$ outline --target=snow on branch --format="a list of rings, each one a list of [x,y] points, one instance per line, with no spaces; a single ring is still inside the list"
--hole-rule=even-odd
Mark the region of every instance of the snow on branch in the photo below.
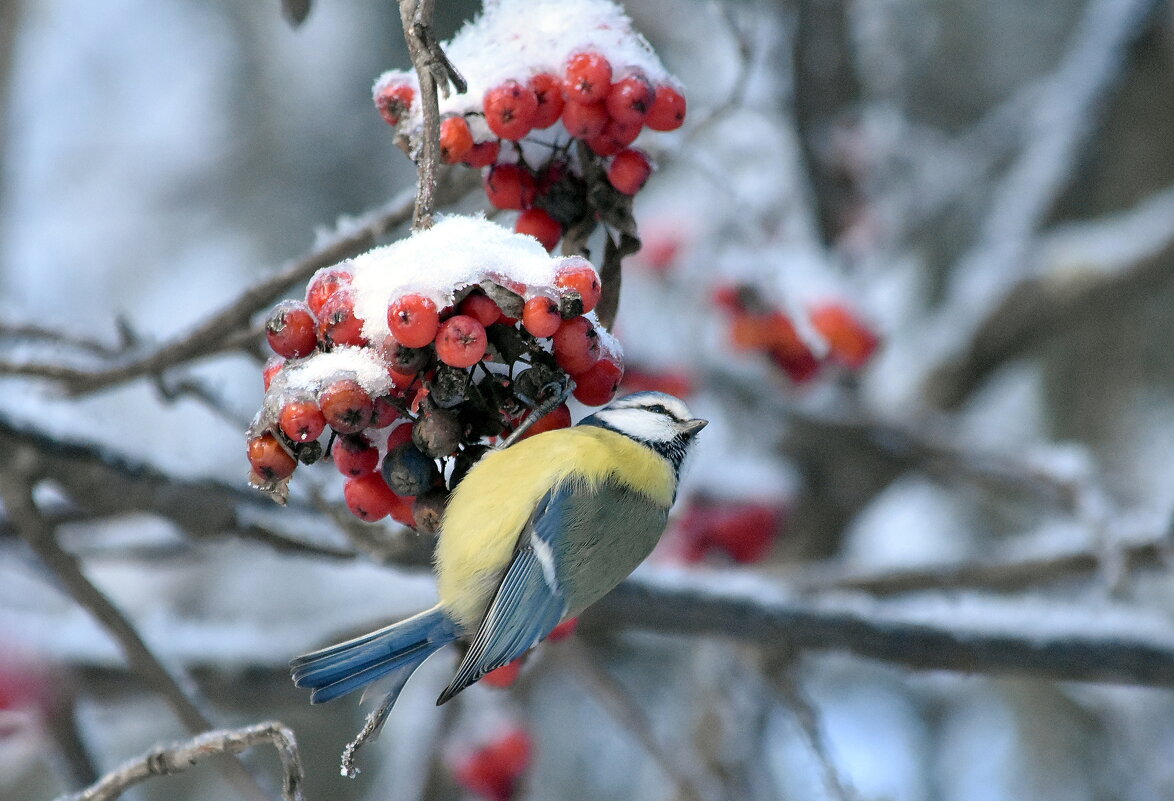
[[[177,774],[212,757],[227,754],[238,754],[257,745],[270,744],[276,748],[282,764],[282,798],[286,801],[302,801],[304,773],[293,732],[281,723],[271,721],[238,729],[209,731],[184,742],[155,748],[117,768],[83,791],[61,797],[56,801],[113,801],[131,787],[153,777]]]
[[[1055,680],[1109,682],[1174,688],[1174,626],[1149,614],[1119,605],[1081,606],[1023,598],[1006,599],[977,596],[937,597],[879,600],[847,595],[805,600],[789,597],[778,584],[759,577],[648,569],[639,572],[595,605],[584,618],[584,626],[633,628],[679,634],[721,636],[798,649],[838,650],[918,669],[1027,675]]]

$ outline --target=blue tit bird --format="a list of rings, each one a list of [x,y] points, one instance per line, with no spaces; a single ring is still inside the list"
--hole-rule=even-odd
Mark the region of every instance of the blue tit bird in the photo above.
[[[587,417],[574,427],[541,433],[483,457],[453,491],[443,517],[434,559],[440,599],[435,607],[392,625],[291,661],[294,684],[312,689],[311,703],[327,702],[383,678],[388,695],[383,708],[388,710],[416,668],[443,646],[461,639],[469,644],[454,677],[436,701],[441,705],[491,671],[510,662],[544,639],[561,621],[576,616],[622,581],[652,550],[664,530],[677,490],[681,464],[706,420],[694,418],[683,401],[661,392],[641,392],[624,397]]]

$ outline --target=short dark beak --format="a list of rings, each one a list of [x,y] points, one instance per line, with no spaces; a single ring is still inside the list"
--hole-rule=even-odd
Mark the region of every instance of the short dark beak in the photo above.
[[[709,421],[702,419],[694,419],[683,424],[683,429],[684,433],[690,436],[694,435],[704,428],[708,423]]]

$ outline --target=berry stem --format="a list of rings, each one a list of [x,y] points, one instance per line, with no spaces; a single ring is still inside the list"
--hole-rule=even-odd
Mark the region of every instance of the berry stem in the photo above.
[[[423,121],[422,141],[416,158],[418,167],[418,184],[413,220],[413,230],[429,229],[432,225],[438,174],[441,161],[440,134],[440,116],[438,104],[438,89],[447,96],[450,84],[462,93],[467,87],[466,82],[445,55],[432,31],[432,23],[435,0],[400,0],[399,8],[409,54],[419,79]]]

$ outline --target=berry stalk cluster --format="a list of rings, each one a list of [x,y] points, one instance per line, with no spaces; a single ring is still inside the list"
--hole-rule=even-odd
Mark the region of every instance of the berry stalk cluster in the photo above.
[[[481,218],[449,217],[401,242],[317,272],[308,284],[304,300],[286,300],[274,307],[265,329],[275,355],[265,369],[266,398],[251,427],[247,447],[252,483],[282,500],[297,465],[329,458],[345,477],[344,494],[349,510],[368,523],[388,516],[425,532],[435,531],[448,493],[495,439],[512,433],[535,408],[573,386],[574,397],[586,405],[604,405],[613,398],[624,370],[617,342],[598,326],[593,311],[603,291],[595,268],[582,257],[551,258],[531,239],[512,234]],[[563,403],[532,426],[526,436],[571,425],[570,411]]]

